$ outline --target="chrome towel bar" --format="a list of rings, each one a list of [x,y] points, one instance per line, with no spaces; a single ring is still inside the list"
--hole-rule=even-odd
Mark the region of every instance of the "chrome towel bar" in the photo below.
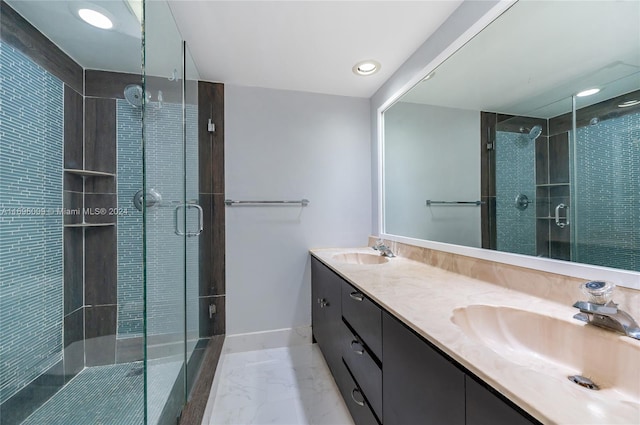
[[[426,200],[426,205],[429,206],[436,204],[440,204],[461,205],[472,205],[479,206],[485,204],[485,202],[483,201],[442,201]]]
[[[241,201],[235,200],[227,199],[223,202],[228,206],[269,206],[296,205],[307,206],[311,202],[307,199],[296,200],[266,201],[251,201],[249,200],[245,201]]]

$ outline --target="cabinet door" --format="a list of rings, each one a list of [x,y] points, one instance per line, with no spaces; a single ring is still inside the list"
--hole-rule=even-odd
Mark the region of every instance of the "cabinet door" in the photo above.
[[[341,361],[341,287],[342,279],[318,260],[312,257],[312,329],[314,337],[320,348],[330,369],[335,376],[341,370],[338,366]]]
[[[529,419],[474,380],[474,379],[466,375],[466,409],[467,425],[530,425],[538,422]]]
[[[383,316],[383,349],[384,357],[383,380],[383,424],[416,424],[453,425],[465,423],[465,374],[396,319],[384,311]]]

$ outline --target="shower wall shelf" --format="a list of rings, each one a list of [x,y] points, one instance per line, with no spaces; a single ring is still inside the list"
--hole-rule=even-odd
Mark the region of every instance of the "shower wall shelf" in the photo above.
[[[115,174],[106,172],[88,170],[76,169],[64,169],[64,171],[69,173],[72,174],[89,177],[115,177]]]

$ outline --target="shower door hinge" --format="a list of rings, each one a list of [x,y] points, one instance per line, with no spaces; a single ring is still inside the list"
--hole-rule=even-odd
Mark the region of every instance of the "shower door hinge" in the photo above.
[[[489,150],[490,151],[494,149],[494,144],[492,143],[487,143],[486,147],[488,151]]]
[[[209,318],[212,319],[214,314],[216,314],[216,305],[214,304],[210,304],[209,307]]]
[[[215,124],[213,123],[211,118],[210,117],[208,121],[207,128],[208,132],[212,133],[215,132]]]

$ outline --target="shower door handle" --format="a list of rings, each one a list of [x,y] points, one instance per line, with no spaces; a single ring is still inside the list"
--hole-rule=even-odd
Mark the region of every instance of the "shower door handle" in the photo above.
[[[203,229],[203,211],[202,207],[197,204],[180,204],[175,207],[175,219],[174,224],[175,230],[175,234],[180,236],[193,237],[198,236],[202,233]],[[185,210],[192,208],[197,209],[198,213],[198,227],[196,232],[187,232],[179,229],[179,211],[181,208],[185,208]],[[186,214],[185,217],[186,220]]]
[[[561,203],[556,206],[555,211],[555,222],[558,227],[563,228],[571,223],[569,221],[568,211],[569,207],[563,203]],[[564,222],[561,222],[560,211],[560,209],[565,209],[567,210]]]

